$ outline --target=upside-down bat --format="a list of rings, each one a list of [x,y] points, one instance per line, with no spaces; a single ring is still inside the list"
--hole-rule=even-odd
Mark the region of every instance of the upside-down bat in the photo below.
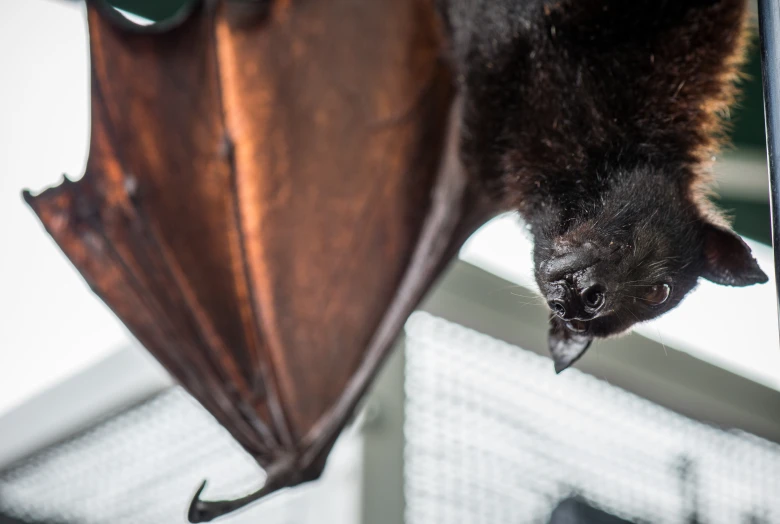
[[[25,197],[49,232],[92,287],[142,343],[265,469],[268,477],[260,490],[231,501],[203,501],[199,490],[188,511],[191,522],[208,521],[280,489],[317,478],[336,439],[381,366],[404,322],[471,232],[499,212],[518,210],[532,227],[537,280],[553,311],[549,343],[558,371],[576,361],[594,337],[610,336],[674,307],[701,277],[732,286],[766,281],[744,243],[728,229],[704,198],[708,161],[721,135],[718,115],[729,105],[743,46],[746,11],[745,0],[205,0],[193,3],[170,22],[147,28],[130,27],[102,0],[88,0],[92,90],[90,151],[84,178]]]
[[[745,0],[594,0],[560,1],[534,0],[442,0],[461,92],[465,98],[461,148],[465,164],[494,195],[519,211],[533,233],[535,279],[551,310],[549,344],[557,372],[567,368],[583,354],[593,339],[620,334],[637,322],[649,320],[675,307],[702,277],[722,285],[744,286],[768,281],[744,242],[732,232],[707,198],[709,163],[723,137],[722,118],[732,101],[745,46],[747,8]]]

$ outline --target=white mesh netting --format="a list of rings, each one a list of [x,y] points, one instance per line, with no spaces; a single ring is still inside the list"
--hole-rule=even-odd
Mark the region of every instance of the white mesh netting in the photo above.
[[[554,505],[573,492],[611,513],[634,522],[731,524],[747,522],[780,522],[780,446],[743,432],[722,430],[694,421],[572,368],[557,377],[549,359],[420,312],[407,323],[405,457],[406,524],[479,524],[547,522]]]

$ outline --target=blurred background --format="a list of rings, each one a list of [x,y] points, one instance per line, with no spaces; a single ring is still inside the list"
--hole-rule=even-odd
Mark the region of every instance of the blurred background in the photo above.
[[[529,254],[530,242],[516,216],[497,218],[474,235],[443,279],[410,321],[381,377],[337,445],[322,480],[287,491],[221,520],[227,523],[301,524],[600,523],[780,523],[780,362],[774,282],[752,288],[730,289],[704,284],[676,310],[622,338],[596,344],[575,368],[557,377],[546,354],[547,312],[534,293]],[[21,200],[23,187],[36,191],[58,182],[62,172],[79,179],[86,160],[89,125],[89,67],[83,3],[69,0],[0,0],[0,361],[0,524],[184,523],[188,503],[202,479],[210,480],[204,498],[234,498],[261,486],[264,474],[212,417],[174,383],[91,292]],[[753,46],[741,105],[731,113],[734,146],[715,163],[720,206],[730,212],[736,231],[746,237],[766,273],[773,275],[760,64]],[[182,0],[112,0],[135,23],[153,23],[176,15]]]

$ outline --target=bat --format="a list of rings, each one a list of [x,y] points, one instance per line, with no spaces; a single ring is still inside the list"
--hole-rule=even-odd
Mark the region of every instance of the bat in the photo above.
[[[551,310],[548,341],[557,373],[565,369],[583,355],[593,340],[625,333],[634,323],[652,319],[675,307],[696,284],[699,277],[727,286],[744,286],[768,281],[745,243],[730,228],[708,199],[711,161],[724,140],[724,117],[737,94],[735,86],[746,45],[748,8],[744,0],[531,1],[495,0],[442,0],[460,92],[464,98],[462,156],[468,171],[475,174],[492,198],[506,202],[524,218],[534,237],[534,267],[537,284]]]
[[[576,361],[594,337],[610,336],[676,305],[700,276],[734,286],[765,280],[746,248],[698,195],[705,178],[704,160],[719,134],[717,113],[729,104],[744,33],[745,6],[741,0],[624,3],[620,1],[337,0],[209,1],[196,3],[169,23],[144,28],[130,25],[102,0],[88,0],[92,127],[87,167],[83,179],[24,196],[48,231],[96,293],[140,341],[264,468],[268,477],[262,489],[235,500],[207,501],[198,489],[187,516],[192,523],[212,520],[277,490],[318,478],[335,440],[379,369],[404,321],[466,239],[479,226],[503,211],[518,210],[533,228],[538,284],[553,309],[549,343],[558,371]],[[633,290],[638,302],[626,301],[624,284]]]

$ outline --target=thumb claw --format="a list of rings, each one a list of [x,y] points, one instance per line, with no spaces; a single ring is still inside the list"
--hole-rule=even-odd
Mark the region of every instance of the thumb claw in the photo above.
[[[207,484],[207,480],[204,480],[194,495],[188,511],[188,519],[190,523],[208,522],[217,516],[208,511],[208,505],[203,502],[200,498],[200,496]]]

